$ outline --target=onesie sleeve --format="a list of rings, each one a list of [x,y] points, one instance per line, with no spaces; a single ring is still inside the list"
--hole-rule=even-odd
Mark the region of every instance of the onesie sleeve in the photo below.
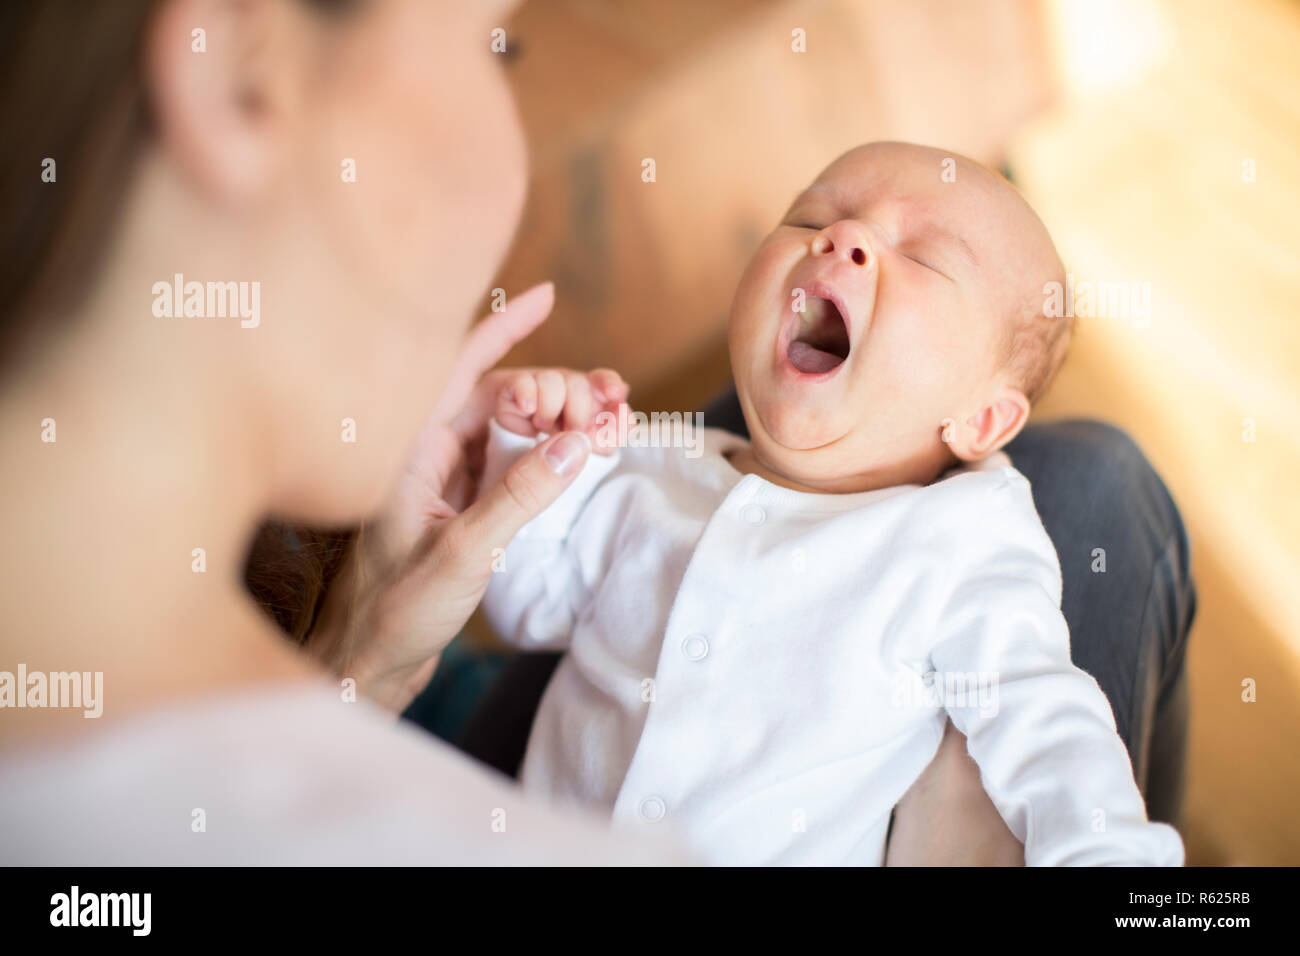
[[[573,527],[597,487],[619,464],[621,450],[607,456],[591,454],[575,481],[545,510],[522,528],[499,555],[481,605],[490,625],[503,640],[527,650],[560,649],[567,647],[578,612],[591,586],[575,556]],[[492,419],[490,423],[484,470],[479,486],[487,489],[499,481],[511,464],[546,437],[529,438],[509,432]],[[586,522],[584,534],[610,533],[609,523]]]
[[[939,638],[930,655],[932,680],[955,727],[965,735],[969,752],[978,765],[984,787],[1011,831],[1024,843],[1027,865],[1183,865],[1184,851],[1178,832],[1166,824],[1150,822],[1109,702],[1094,679],[1070,661],[1068,626],[1059,608],[1061,587],[1058,558],[1033,505],[1028,482],[1011,467],[994,475],[970,476],[960,508],[961,548],[955,556],[936,627]]]

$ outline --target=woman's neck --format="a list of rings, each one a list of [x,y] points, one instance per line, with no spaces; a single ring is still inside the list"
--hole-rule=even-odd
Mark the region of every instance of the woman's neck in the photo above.
[[[84,730],[148,707],[254,681],[306,679],[318,672],[257,609],[241,584],[246,547],[270,497],[257,467],[262,439],[236,388],[227,386],[227,403],[214,399],[212,383],[196,379],[186,361],[168,353],[166,333],[144,331],[129,308],[119,320],[83,324],[73,343],[40,366],[20,366],[11,371],[0,404],[0,523],[7,543],[0,557],[0,604],[6,615],[0,630],[0,681],[23,665],[27,673],[102,673],[102,718],[88,722],[79,707],[0,708],[0,748],[29,740],[35,735]]]

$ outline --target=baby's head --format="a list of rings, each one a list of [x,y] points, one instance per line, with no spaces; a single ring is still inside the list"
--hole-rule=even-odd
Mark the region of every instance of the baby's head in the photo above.
[[[795,200],[782,223],[763,241],[738,284],[729,325],[732,367],[753,443],[753,454],[766,468],[802,486],[829,491],[852,491],[904,483],[929,483],[956,460],[975,461],[995,452],[1015,435],[1063,359],[1069,337],[1069,320],[1045,315],[1044,284],[1065,279],[1063,266],[1043,223],[1006,180],[969,159],[927,147],[898,143],[871,143],[840,156]]]

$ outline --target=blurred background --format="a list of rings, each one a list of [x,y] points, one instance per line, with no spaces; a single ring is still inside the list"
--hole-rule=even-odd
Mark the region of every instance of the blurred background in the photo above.
[[[496,284],[513,291],[549,277],[557,282],[557,308],[549,323],[513,354],[510,362],[615,367],[631,382],[633,406],[646,410],[697,410],[729,383],[725,322],[733,288],[750,253],[800,190],[841,150],[872,139],[905,139],[963,152],[1011,175],[1046,221],[1076,281],[1150,283],[1150,316],[1079,318],[1072,353],[1037,418],[1088,416],[1115,422],[1133,434],[1169,486],[1190,528],[1200,604],[1189,656],[1192,717],[1188,790],[1182,825],[1191,864],[1300,864],[1300,500],[1300,324],[1293,316],[1300,304],[1300,4],[1286,0],[690,0],[533,0],[507,26],[510,73],[530,142],[533,180],[520,238]],[[641,180],[645,158],[655,160],[655,182]],[[1243,701],[1246,680],[1254,682],[1256,701]],[[801,29],[807,52],[791,49]]]

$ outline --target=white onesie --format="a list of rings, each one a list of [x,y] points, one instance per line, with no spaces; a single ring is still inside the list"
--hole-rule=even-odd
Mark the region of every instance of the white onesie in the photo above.
[[[482,605],[497,633],[520,649],[567,649],[540,705],[520,775],[525,788],[558,801],[606,809],[616,824],[677,829],[710,863],[882,864],[890,811],[932,760],[949,715],[980,768],[983,785],[1032,864],[1182,865],[1184,848],[1174,828],[1149,821],[1108,702],[1093,678],[1071,664],[1057,556],[1033,505],[1028,481],[1001,455],[933,483],[838,495],[797,492],[737,471],[724,456],[747,443],[721,430],[703,429],[702,455],[690,458],[684,448],[625,447],[609,458],[593,455],[569,490],[509,543]],[[492,424],[484,487],[534,443]]]

